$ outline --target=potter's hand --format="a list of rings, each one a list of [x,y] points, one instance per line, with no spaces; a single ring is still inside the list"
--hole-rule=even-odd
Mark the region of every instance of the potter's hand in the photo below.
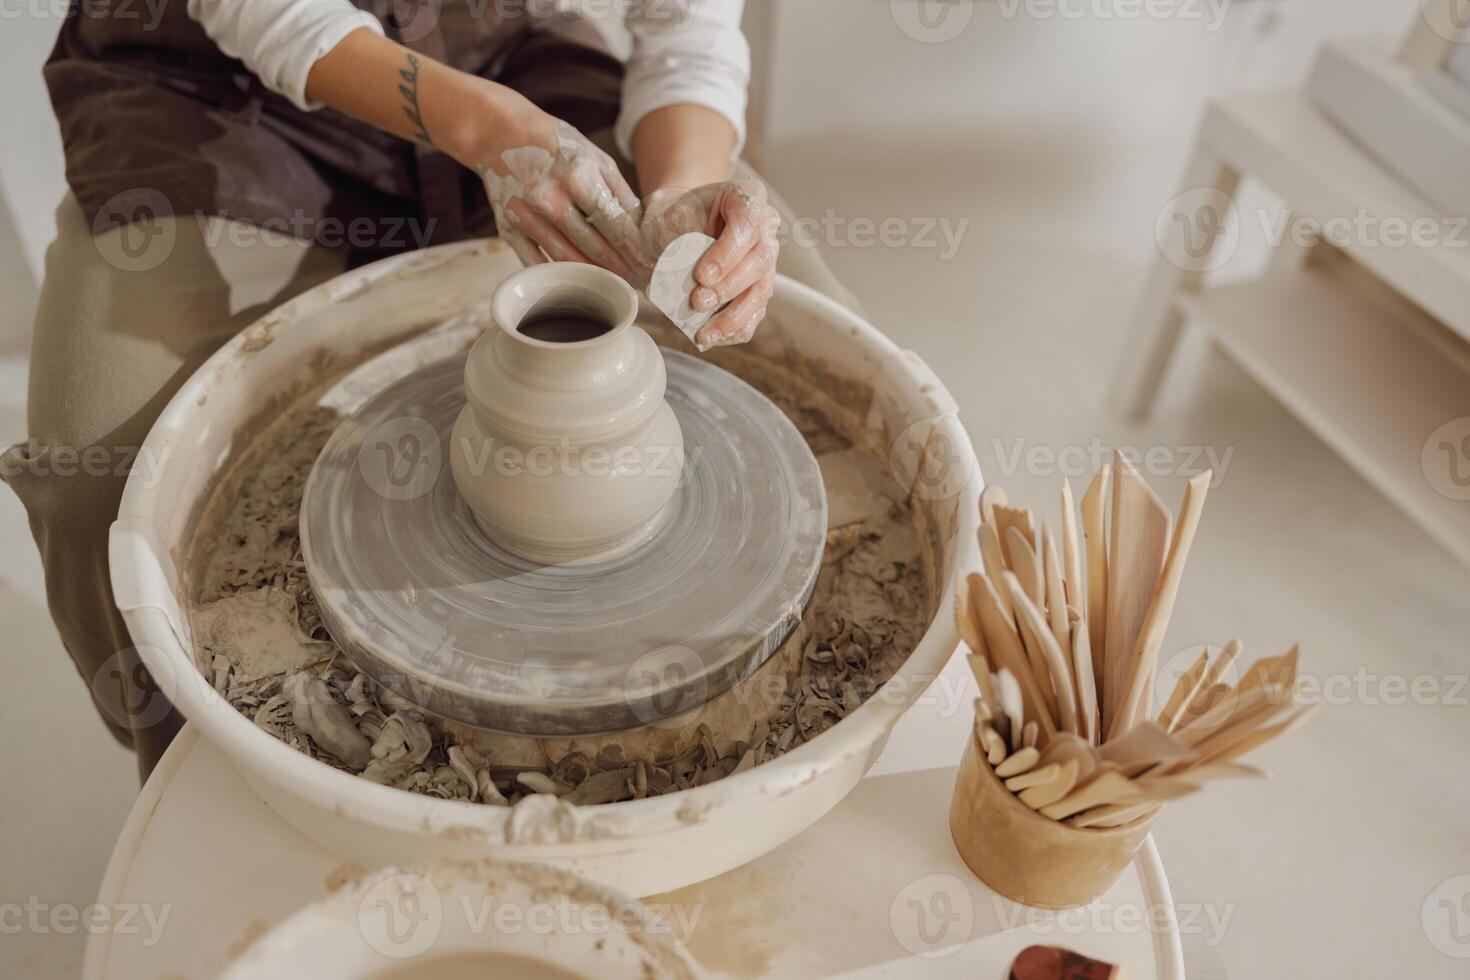
[[[642,231],[645,250],[654,261],[673,240],[688,232],[702,232],[717,239],[695,268],[696,286],[690,299],[695,310],[706,311],[729,303],[700,330],[696,341],[702,346],[727,345],[748,342],[764,316],[774,288],[780,216],[767,201],[765,185],[756,180],[744,179],[707,184],[690,190],[658,190],[648,196],[643,203]]]
[[[646,286],[651,265],[644,260],[640,246],[640,204],[611,157],[573,127],[526,102],[500,114],[468,161],[484,180],[500,233],[526,266],[553,260],[582,262],[607,268],[640,288]]]

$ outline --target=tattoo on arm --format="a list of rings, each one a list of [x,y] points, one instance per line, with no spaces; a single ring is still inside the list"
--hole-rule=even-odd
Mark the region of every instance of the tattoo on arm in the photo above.
[[[419,71],[420,59],[414,54],[408,51],[406,58],[408,67],[400,69],[400,78],[399,91],[404,101],[403,111],[416,130],[412,135],[420,142],[432,146],[433,143],[422,117],[419,101]]]

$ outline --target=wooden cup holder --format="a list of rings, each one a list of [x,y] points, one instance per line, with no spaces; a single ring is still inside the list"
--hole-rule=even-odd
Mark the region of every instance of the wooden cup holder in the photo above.
[[[972,731],[960,766],[950,810],[950,831],[958,851],[970,870],[996,893],[1021,904],[1042,909],[1062,909],[1090,904],[1107,891],[1125,870],[1149,833],[1157,809],[1122,827],[1103,829],[1080,829],[1043,816],[1022,803],[998,778]]]

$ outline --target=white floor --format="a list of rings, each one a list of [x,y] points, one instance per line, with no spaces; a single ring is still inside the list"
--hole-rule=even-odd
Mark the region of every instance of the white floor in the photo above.
[[[842,119],[801,139],[782,134],[811,125],[777,126],[766,152],[766,170],[804,216],[842,218],[969,221],[956,255],[943,261],[939,249],[853,245],[853,229],[826,243],[831,261],[881,328],[928,360],[958,399],[987,475],[1017,499],[1050,511],[1063,470],[1027,454],[1036,447],[1069,458],[1098,446],[1156,450],[1174,472],[1152,480],[1171,504],[1206,451],[1224,462],[1195,546],[1168,649],[1240,637],[1249,652],[1272,655],[1300,641],[1307,673],[1347,687],[1304,731],[1261,754],[1276,780],[1268,785],[1224,784],[1171,808],[1155,832],[1189,931],[1185,939],[1191,978],[1464,977],[1468,961],[1441,954],[1425,935],[1425,904],[1436,884],[1470,871],[1470,691],[1465,619],[1470,576],[1227,361],[1190,337],[1150,424],[1126,424],[1103,410],[1106,388],[1150,250],[1154,217],[1175,189],[1200,91],[1170,102],[1148,134],[1094,115],[1099,95],[1081,118],[979,114],[962,128],[918,126],[898,96],[875,108],[890,121],[881,140]],[[135,791],[132,760],[108,738],[52,630],[24,516],[12,495],[0,491],[0,593],[10,674],[0,694],[0,907],[29,902],[84,906],[95,893],[110,846]],[[0,916],[0,975],[32,978],[75,977],[86,935],[79,930],[12,933]],[[24,431],[23,361],[0,361],[0,440],[20,439]],[[1394,678],[1425,677],[1443,693],[1435,704],[1392,704]],[[868,4],[860,17],[887,16],[886,5]],[[1470,901],[1458,925],[1470,929]]]

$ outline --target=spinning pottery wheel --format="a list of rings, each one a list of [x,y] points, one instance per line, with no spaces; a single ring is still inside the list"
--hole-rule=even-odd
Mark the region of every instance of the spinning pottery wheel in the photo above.
[[[651,377],[682,433],[682,455],[662,457],[672,477],[570,482],[551,460],[586,459],[586,444],[549,456],[544,482],[517,474],[505,491],[494,481],[469,486],[462,458],[450,472],[455,442],[465,444],[466,364],[473,384],[482,345],[526,344],[516,329],[528,313],[565,297],[554,266],[540,266],[510,278],[495,298],[497,323],[471,352],[429,363],[375,393],[341,424],[320,454],[306,485],[301,513],[302,554],[327,628],[353,662],[375,680],[435,715],[477,727],[540,736],[591,734],[663,723],[722,693],[753,673],[777,650],[799,620],[814,587],[825,541],[826,500],[818,465],[797,429],[772,402],[738,378],[695,357],[664,350],[660,362],[596,372],[597,378]],[[600,499],[622,495],[635,526],[615,542],[600,538],[594,551],[551,560],[522,541],[520,531],[565,508],[596,509]],[[605,330],[614,338],[629,330],[657,359],[660,353],[631,322],[637,304],[599,312],[619,322]],[[545,349],[529,344],[531,356],[591,358],[597,339]],[[647,521],[637,509],[665,485],[668,498]],[[494,508],[518,493],[525,508],[508,519]],[[531,290],[516,309],[511,302],[540,276],[553,292]],[[608,273],[614,284],[587,279],[594,290],[628,289]],[[516,467],[530,466],[530,455],[512,454]],[[651,473],[656,453],[642,457]],[[601,271],[578,267],[584,279]]]

